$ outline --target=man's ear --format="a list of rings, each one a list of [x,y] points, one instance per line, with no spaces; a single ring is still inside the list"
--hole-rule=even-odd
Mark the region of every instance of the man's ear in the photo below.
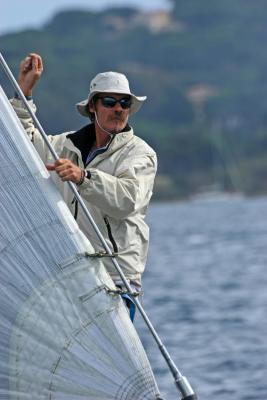
[[[95,111],[95,105],[93,100],[90,100],[89,104],[88,105],[88,109],[90,113],[94,113]]]
[[[95,121],[95,114],[96,112],[94,103],[91,99],[87,106],[88,111],[90,120],[93,122]]]

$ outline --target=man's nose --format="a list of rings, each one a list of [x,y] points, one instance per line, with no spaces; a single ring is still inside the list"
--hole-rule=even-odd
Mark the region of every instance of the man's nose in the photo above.
[[[113,108],[115,111],[121,111],[124,109],[120,106],[122,105],[118,102],[117,101]]]

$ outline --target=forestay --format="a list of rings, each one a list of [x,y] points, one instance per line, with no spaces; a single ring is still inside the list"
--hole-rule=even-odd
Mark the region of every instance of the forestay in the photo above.
[[[52,181],[45,167],[30,142],[0,86],[0,291],[0,399],[23,400],[33,399],[78,400],[84,399],[105,400],[112,399],[135,400],[159,398],[158,389],[144,350],[120,297],[109,293],[107,289],[114,289],[114,285],[99,259],[90,258],[86,255],[93,252],[92,246],[80,230]]]

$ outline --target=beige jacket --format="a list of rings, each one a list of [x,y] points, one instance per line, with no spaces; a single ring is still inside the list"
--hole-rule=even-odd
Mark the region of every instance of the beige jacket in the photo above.
[[[85,167],[85,154],[89,152],[84,147],[88,140],[95,133],[92,123],[77,132],[70,132],[48,137],[59,157],[69,159],[81,167],[91,171],[91,179],[85,179],[83,184],[78,189],[89,211],[111,249],[118,252],[117,260],[125,275],[131,282],[141,285],[141,276],[144,270],[147,256],[149,237],[149,229],[144,220],[148,204],[151,197],[157,165],[156,153],[143,140],[133,134],[132,127],[116,135],[103,153],[98,155]],[[103,247],[90,224],[79,208],[69,185],[63,183],[56,174],[52,172],[52,178],[56,183],[69,207],[74,214],[80,227],[92,244],[96,252],[103,251]],[[54,161],[39,132],[35,129],[31,118],[20,100],[12,98],[11,102],[25,129],[42,159],[45,163]],[[121,280],[109,258],[103,258],[104,263],[113,280]],[[35,111],[34,103],[30,101],[31,105]]]

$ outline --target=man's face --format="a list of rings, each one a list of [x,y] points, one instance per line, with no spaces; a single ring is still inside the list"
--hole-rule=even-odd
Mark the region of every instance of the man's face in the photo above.
[[[111,133],[118,133],[122,131],[125,127],[128,121],[129,115],[129,108],[131,100],[130,96],[112,93],[101,93],[97,95],[97,99],[95,102],[95,109],[97,114],[97,118],[100,126],[106,130]],[[113,101],[116,100],[121,100],[121,103]],[[89,111],[92,111],[91,106]]]

